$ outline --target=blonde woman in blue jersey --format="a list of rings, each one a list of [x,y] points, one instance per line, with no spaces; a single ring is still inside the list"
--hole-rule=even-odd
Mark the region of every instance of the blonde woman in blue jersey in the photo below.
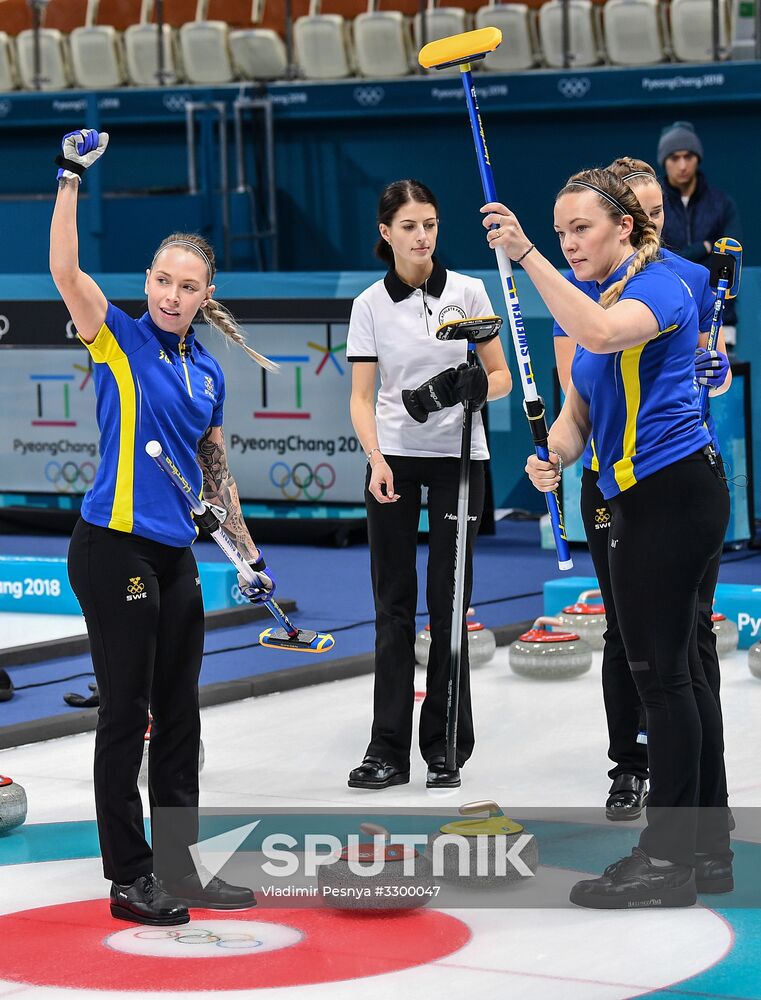
[[[608,774],[612,781],[606,804],[606,815],[613,821],[635,820],[639,817],[647,796],[648,760],[646,743],[639,738],[641,727],[641,702],[627,662],[625,649],[617,621],[610,582],[607,545],[612,517],[598,486],[598,463],[590,441],[584,453],[580,505],[586,536],[605,605],[607,622],[602,665],[602,685],[609,737],[609,756],[614,765]],[[706,384],[711,397],[727,392],[732,380],[723,334],[720,330],[716,351],[708,351],[705,346],[711,326],[715,300],[708,269],[662,247],[660,257],[690,288],[697,308],[700,333],[695,358],[695,379]],[[654,169],[647,162],[631,157],[620,157],[606,168],[631,187],[660,238],[664,223],[664,205],[663,192]],[[718,702],[720,698],[720,671],[712,620],[712,606],[721,560],[721,550],[713,559],[712,572],[706,575],[699,596],[696,642],[706,678]],[[565,393],[576,345],[555,322],[554,329],[554,346],[559,379]],[[598,282],[577,280],[571,271],[566,277],[595,301],[599,298]],[[712,417],[708,412],[706,423],[721,471],[720,447]]]
[[[261,364],[271,364],[247,346],[232,316],[213,299],[215,263],[212,248],[197,235],[177,233],[162,241],[146,273],[147,312],[137,321],[109,303],[97,283],[79,267],[76,213],[80,178],[106,149],[109,135],[85,129],[64,136],[51,234],[49,269],[93,362],[101,459],[93,486],[85,496],[69,549],[69,577],[85,616],[100,697],[94,768],[96,809],[105,877],[112,881],[110,901],[112,916],[139,923],[162,925],[187,923],[189,905],[218,909],[248,908],[256,904],[251,889],[228,885],[216,877],[202,885],[187,848],[197,840],[199,718],[198,681],[203,647],[204,615],[196,563],[190,547],[197,534],[181,496],[144,451],[148,440],[160,439],[195,491],[229,511],[225,526],[258,574],[258,585],[243,592],[254,603],[272,594],[274,585],[243,521],[236,486],[228,468],[223,431],[224,376],[216,360],[197,340],[191,324],[199,310],[210,325],[239,344]],[[152,851],[145,838],[142,805],[137,783],[149,707],[154,719],[149,760],[150,807],[181,807],[159,878],[155,875]]]
[[[602,877],[577,883],[570,895],[575,904],[597,908],[630,908],[692,905],[698,890],[718,891],[732,886],[721,714],[703,671],[694,640],[700,589],[722,544],[729,513],[729,496],[710,447],[710,436],[700,419],[694,383],[694,355],[699,332],[696,307],[687,284],[661,260],[658,234],[630,187],[609,171],[594,169],[573,176],[557,196],[554,222],[563,253],[578,280],[599,283],[599,303],[564,278],[527,238],[514,214],[498,203],[483,207],[490,245],[502,246],[512,259],[523,258],[523,266],[558,324],[577,345],[566,400],[550,432],[550,462],[529,457],[526,469],[534,485],[544,493],[557,487],[563,463],[576,461],[593,435],[599,466],[598,486],[612,513],[608,553],[613,598],[629,667],[646,712],[650,777],[647,823],[632,854],[607,867]]]

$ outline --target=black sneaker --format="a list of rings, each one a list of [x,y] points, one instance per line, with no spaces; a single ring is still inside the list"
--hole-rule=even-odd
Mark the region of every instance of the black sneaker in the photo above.
[[[113,882],[110,893],[110,909],[113,917],[137,923],[153,925],[177,925],[187,923],[190,919],[187,907],[167,892],[156,877],[151,874],[138,877],[134,882],[124,885]]]
[[[715,894],[731,892],[734,888],[732,859],[724,855],[698,855],[695,873],[697,893]]]
[[[638,847],[634,847],[632,854],[607,867],[601,877],[576,883],[570,892],[570,901],[582,907],[608,909],[620,909],[691,906],[697,901],[694,869],[688,865],[671,864],[664,866],[653,865],[648,855]]]
[[[452,788],[461,786],[460,770],[457,766],[452,770],[447,769],[445,757],[434,757],[428,763],[428,767],[426,783],[426,788]]]
[[[611,786],[606,804],[606,817],[612,821],[631,821],[639,818],[647,800],[647,789],[645,780],[635,775],[624,773],[616,776]]]
[[[212,877],[209,872],[201,868],[204,878],[204,885],[196,872],[175,881],[166,881],[167,890],[186,906],[218,910],[240,910],[254,908],[257,904],[255,896],[250,888],[228,884],[216,876]]]
[[[394,785],[409,783],[409,767],[405,770],[398,768],[394,765],[379,758],[367,755],[360,766],[350,771],[348,782],[349,787],[376,789],[381,789]]]

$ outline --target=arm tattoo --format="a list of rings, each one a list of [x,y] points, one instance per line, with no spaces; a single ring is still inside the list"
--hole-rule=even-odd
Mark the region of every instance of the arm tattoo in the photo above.
[[[242,515],[237,487],[228,465],[223,432],[221,441],[212,440],[212,428],[208,428],[198,443],[198,459],[203,475],[203,496],[207,501],[221,505],[228,513],[223,527],[235,542],[240,552],[247,559],[252,560],[256,559],[256,549]]]

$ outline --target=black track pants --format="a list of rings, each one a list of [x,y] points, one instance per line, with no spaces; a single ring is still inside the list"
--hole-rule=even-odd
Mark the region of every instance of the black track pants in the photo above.
[[[197,565],[190,549],[168,546],[138,536],[92,525],[80,519],[71,538],[68,562],[69,579],[85,616],[100,697],[94,767],[96,809],[104,875],[122,884],[153,871],[153,856],[145,837],[141,800],[137,785],[149,707],[154,718],[149,761],[149,794],[151,807],[187,807],[173,833],[176,849],[167,852],[178,867],[160,873],[175,877],[193,869],[186,847],[197,839],[197,822],[192,819],[198,804],[198,758],[200,734],[198,683],[203,648],[204,620]]]
[[[701,451],[658,471],[608,501],[613,517],[610,533],[609,563],[613,599],[630,669],[646,713],[650,783],[646,826],[639,843],[650,856],[684,864],[695,864],[695,853],[725,853],[729,851],[726,779],[723,756],[723,727],[718,702],[708,683],[698,652],[697,627],[699,597],[715,574],[715,558],[721,550],[729,514],[729,493],[717,469],[712,469]]]
[[[369,753],[405,769],[409,766],[414,698],[414,669],[415,615],[417,596],[416,556],[422,485],[428,487],[429,545],[426,594],[431,626],[431,643],[426,682],[426,697],[421,708],[419,740],[422,756],[427,760],[445,753],[446,706],[450,661],[450,641],[454,586],[454,557],[459,470],[459,458],[385,457],[394,472],[394,488],[400,499],[392,504],[379,504],[366,489],[371,474],[368,468],[365,492],[376,619],[374,714]],[[467,632],[463,629],[457,737],[457,761],[460,766],[470,757],[474,743],[470,689]],[[472,587],[472,552],[484,503],[484,461],[471,462],[467,559],[464,603],[467,609]]]
[[[633,774],[641,778],[648,778],[647,746],[636,741],[643,715],[640,698],[629,667],[613,600],[608,559],[611,518],[610,510],[598,487],[598,473],[585,468],[582,475],[581,490],[581,512],[590,551],[606,611],[607,625],[602,663],[602,685],[609,737],[609,757],[615,766],[608,772],[611,779],[622,773]],[[711,618],[713,599],[721,562],[721,550],[719,548],[701,582],[699,595],[697,639],[700,658],[707,681],[716,699],[720,704],[720,670]],[[723,471],[720,457],[719,468]]]

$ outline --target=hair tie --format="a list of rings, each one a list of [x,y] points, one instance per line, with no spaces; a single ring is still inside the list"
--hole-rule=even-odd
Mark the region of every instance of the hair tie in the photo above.
[[[151,264],[151,270],[158,255],[165,249],[174,245],[182,245],[190,247],[199,255],[203,258],[207,266],[209,274],[209,280],[213,279],[214,271],[210,259],[200,246],[190,241],[184,240],[174,240],[162,245],[156,252]]]
[[[580,180],[572,180],[566,187],[580,186],[590,190],[598,194],[611,204],[621,215],[631,215],[631,212],[626,209],[617,199],[592,183]]]

